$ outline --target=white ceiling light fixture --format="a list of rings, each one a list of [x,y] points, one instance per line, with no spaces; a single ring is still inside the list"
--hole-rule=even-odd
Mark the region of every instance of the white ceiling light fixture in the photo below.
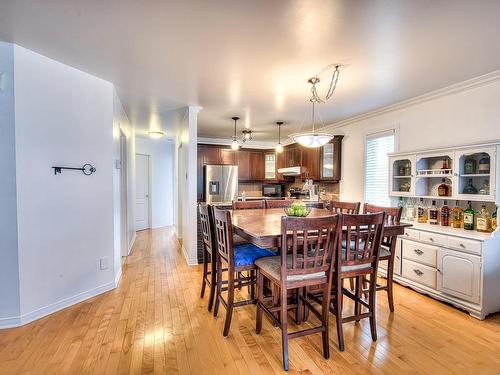
[[[330,83],[328,91],[324,99],[321,99],[317,91],[316,84],[320,82],[320,78],[316,77],[311,78],[307,81],[312,85],[311,90],[312,95],[310,101],[312,104],[312,130],[309,132],[298,133],[290,136],[294,142],[296,142],[305,147],[312,148],[320,147],[324,145],[334,138],[334,135],[326,132],[317,132],[315,129],[315,104],[323,103],[330,99],[336,88],[339,76],[339,71],[340,65],[335,65],[335,68]]]
[[[148,131],[148,135],[153,139],[158,139],[162,137],[163,137],[164,133],[163,131]]]
[[[281,127],[283,124],[282,120],[275,123],[278,125],[278,142],[275,148],[275,149],[277,153],[281,153],[283,150],[283,146],[281,143],[280,135]]]
[[[238,150],[239,148],[239,143],[237,139],[236,132],[237,120],[239,120],[239,117],[235,116],[236,117],[232,117],[232,120],[234,120],[234,132],[232,141],[231,146],[232,149],[234,150]]]

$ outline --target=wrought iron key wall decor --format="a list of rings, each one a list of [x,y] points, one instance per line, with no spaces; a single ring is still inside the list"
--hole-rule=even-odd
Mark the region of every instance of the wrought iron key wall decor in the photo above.
[[[61,173],[63,169],[70,170],[77,170],[82,171],[82,173],[86,175],[90,175],[96,172],[96,168],[94,167],[90,164],[84,164],[83,166],[79,168],[75,167],[53,166],[54,171],[54,175]]]

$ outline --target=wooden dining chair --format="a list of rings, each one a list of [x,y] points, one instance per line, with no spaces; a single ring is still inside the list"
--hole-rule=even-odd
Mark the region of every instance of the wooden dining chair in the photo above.
[[[379,261],[387,261],[386,285],[377,284],[376,287],[377,291],[387,291],[389,307],[392,313],[394,310],[393,283],[393,278],[395,258],[395,251],[397,240],[397,236],[383,236],[379,257]],[[402,211],[402,207],[385,207],[373,205],[365,203],[363,209],[364,214],[382,212],[386,212],[386,220],[388,223],[399,224],[400,222]]]
[[[265,201],[263,200],[253,200],[249,201],[234,201],[232,202],[232,206],[233,210],[246,209],[261,209],[265,208]]]
[[[199,210],[202,236],[203,256],[203,268],[201,293],[200,298],[204,297],[205,290],[207,285],[210,287],[210,291],[208,305],[208,311],[211,311],[214,299],[216,286],[216,251],[213,215],[213,207],[204,203],[199,203]]]
[[[334,213],[353,214],[359,214],[360,206],[360,202],[348,202],[336,201],[332,200],[326,203],[326,208],[327,208]]]
[[[332,260],[339,234],[339,215],[334,215],[315,218],[302,218],[282,217],[281,224],[281,255],[259,259],[255,262],[258,268],[257,278],[258,299],[257,303],[256,334],[261,332],[263,311],[282,329],[283,368],[288,371],[288,340],[294,338],[316,333],[322,333],[323,352],[324,358],[329,359],[329,350],[328,323],[331,288],[332,266]],[[298,325],[301,321],[301,312],[304,304],[322,323],[318,326],[288,333],[288,310],[296,310],[296,321]],[[324,295],[321,311],[316,310],[307,298],[306,287],[319,286]],[[274,287],[273,291],[279,290],[280,297],[279,306],[266,304],[264,298],[264,282],[266,278]],[[288,290],[296,290],[297,300],[295,304],[288,304]],[[279,318],[274,314],[279,312]]]
[[[343,229],[342,240],[339,240],[334,260],[334,266],[330,312],[335,314],[339,349],[344,350],[343,324],[369,317],[372,340],[377,341],[376,322],[376,286],[375,282],[377,273],[378,257],[384,227],[385,213],[381,212],[376,214],[360,215],[353,215],[345,214],[340,217],[339,224]],[[353,316],[344,317],[342,309],[344,295],[355,301]],[[324,304],[325,298],[324,291],[311,290],[308,295],[311,299],[320,304]],[[343,287],[343,280],[352,277],[356,280],[355,293]],[[366,292],[369,300],[363,299],[363,280],[365,276],[369,276],[369,286]],[[361,313],[361,306],[366,308],[368,312]]]
[[[266,205],[266,208],[287,208],[291,206],[294,200],[290,199],[285,199],[283,200],[267,200],[265,201]]]
[[[218,315],[219,304],[222,303],[226,309],[226,314],[223,335],[228,336],[232,317],[233,308],[243,306],[255,302],[251,295],[248,300],[235,301],[235,288],[240,289],[244,286],[254,286],[256,282],[254,272],[249,272],[247,276],[242,276],[243,271],[256,271],[255,261],[263,257],[275,256],[275,253],[270,250],[261,248],[250,243],[234,245],[233,236],[233,229],[230,211],[214,208],[214,224],[216,240],[216,249],[217,289],[214,310],[214,318]],[[223,283],[223,270],[227,268],[227,281]],[[227,299],[223,298],[222,292],[227,292]]]

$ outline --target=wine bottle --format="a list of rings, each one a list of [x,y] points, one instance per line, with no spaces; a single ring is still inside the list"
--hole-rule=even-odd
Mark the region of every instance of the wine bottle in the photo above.
[[[468,201],[468,206],[466,210],[464,212],[464,229],[469,230],[474,230],[474,217],[475,213],[471,205],[471,201]]]
[[[450,212],[447,201],[445,199],[444,204],[441,209],[441,225],[444,226],[449,226],[449,220]]]
[[[463,210],[460,206],[460,203],[457,199],[456,204],[457,205],[453,208],[452,213],[452,227],[455,228],[462,228],[463,224]]]
[[[434,200],[433,199],[431,207],[429,209],[429,224],[436,225],[438,224],[438,210],[436,206],[436,201]]]

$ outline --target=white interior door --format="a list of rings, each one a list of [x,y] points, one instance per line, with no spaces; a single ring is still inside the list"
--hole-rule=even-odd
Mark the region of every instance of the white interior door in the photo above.
[[[150,217],[149,211],[150,207],[149,200],[149,180],[150,182],[149,173],[149,155],[136,154],[136,230],[138,231],[150,228],[149,216]]]

